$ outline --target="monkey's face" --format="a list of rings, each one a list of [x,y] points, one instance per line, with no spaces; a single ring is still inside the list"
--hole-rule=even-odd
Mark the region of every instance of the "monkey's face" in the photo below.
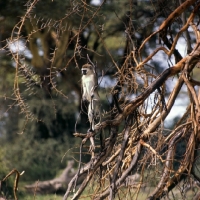
[[[90,75],[92,73],[92,69],[91,66],[85,66],[87,67],[82,67],[81,71],[82,73],[82,75]]]
[[[87,73],[87,69],[85,68],[83,68],[81,69],[82,75],[86,75]]]

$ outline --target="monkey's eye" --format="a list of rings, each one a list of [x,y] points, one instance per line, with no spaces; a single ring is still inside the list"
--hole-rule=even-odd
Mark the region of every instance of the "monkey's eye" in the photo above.
[[[87,70],[86,69],[82,69],[82,74],[85,75],[87,74]]]

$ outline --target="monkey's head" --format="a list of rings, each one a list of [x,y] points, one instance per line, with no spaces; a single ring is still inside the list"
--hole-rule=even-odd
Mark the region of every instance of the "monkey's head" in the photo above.
[[[93,73],[92,66],[90,64],[87,64],[83,65],[81,71],[83,76],[84,75],[88,75],[92,73]]]

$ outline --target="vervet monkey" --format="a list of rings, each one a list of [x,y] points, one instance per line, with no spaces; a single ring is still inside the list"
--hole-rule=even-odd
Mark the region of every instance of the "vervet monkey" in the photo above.
[[[94,67],[90,64],[87,64],[83,65],[81,70],[82,74],[82,85],[83,93],[82,97],[83,101],[87,101],[89,102],[88,109],[88,117],[90,124],[90,131],[94,131],[95,123],[95,122],[98,118],[100,119],[99,99],[99,95],[97,90],[98,82],[97,76]]]
[[[82,98],[85,102],[86,99],[88,102],[91,102],[91,98],[95,97],[93,98],[99,99],[99,96],[97,90],[98,83],[97,76],[95,70],[92,65],[88,64],[84,64],[86,65],[83,65],[81,70],[82,74],[82,81],[83,93]]]

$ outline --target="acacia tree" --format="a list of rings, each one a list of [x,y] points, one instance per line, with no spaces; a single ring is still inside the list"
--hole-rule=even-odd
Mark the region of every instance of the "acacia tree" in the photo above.
[[[89,184],[95,182],[90,195],[92,199],[99,199],[119,197],[131,189],[127,183],[131,176],[136,172],[140,174],[140,180],[135,186],[134,192],[126,195],[137,198],[144,184],[150,184],[148,177],[153,173],[156,177],[153,190],[149,192],[147,199],[159,199],[166,195],[184,180],[189,177],[199,181],[199,177],[195,165],[198,156],[200,107],[200,94],[196,87],[200,84],[198,80],[194,80],[191,74],[195,67],[198,67],[200,55],[200,33],[198,29],[200,2],[195,0],[175,1],[171,5],[161,0],[151,4],[136,1],[119,3],[102,1],[100,5],[93,6],[86,1],[71,1],[68,6],[67,15],[53,22],[49,19],[44,22],[37,18],[37,13],[34,12],[40,1],[28,2],[26,12],[14,28],[8,44],[16,43],[22,40],[30,47],[33,56],[31,64],[35,69],[35,74],[40,76],[40,81],[36,81],[29,68],[23,59],[25,55],[21,55],[19,51],[14,52],[10,50],[16,65],[16,73],[14,85],[14,93],[19,106],[28,119],[30,115],[26,101],[22,97],[19,85],[19,74],[23,75],[29,83],[28,87],[34,87],[40,85],[44,88],[47,98],[51,97],[52,91],[64,97],[68,95],[58,88],[54,79],[57,72],[61,74],[66,70],[69,75],[71,71],[67,69],[72,65],[80,67],[86,60],[86,54],[90,54],[91,59],[99,61],[97,66],[106,71],[104,63],[105,59],[102,59],[101,54],[108,58],[114,69],[112,71],[117,81],[116,85],[110,90],[113,98],[113,103],[110,110],[104,113],[102,121],[95,126],[95,131],[91,133],[75,133],[74,135],[82,139],[80,147],[80,159],[84,147],[88,150],[85,144],[88,139],[91,143],[91,160],[86,164],[80,163],[78,171],[69,184],[63,199],[68,198],[72,190],[76,188],[77,179],[84,174],[85,178],[73,195],[71,199],[78,199]],[[164,125],[167,117],[175,107],[174,103],[183,90],[183,85],[187,86],[187,94],[189,101],[185,112],[171,130],[166,131]],[[114,33],[121,34],[118,39],[124,35],[120,31],[125,31],[123,59],[117,57],[112,49],[107,47],[107,37],[114,37]],[[158,54],[169,60],[169,67],[158,75]],[[178,43],[183,36],[185,40],[183,46],[187,46],[187,55],[183,56],[179,51]],[[103,20],[107,18],[103,11],[111,8],[116,9],[108,23]],[[40,38],[43,50],[43,57],[39,53],[39,47],[36,38]],[[167,83],[170,79],[176,80],[170,84],[170,90],[166,91]],[[114,15],[120,22],[117,27],[112,20]],[[48,45],[49,34],[54,41],[53,46]],[[177,153],[180,145],[184,146],[182,151]],[[121,15],[117,14],[118,9],[122,11]],[[104,24],[104,29],[97,27]],[[23,33],[26,27],[27,35]],[[125,5],[122,10],[121,4]]]

